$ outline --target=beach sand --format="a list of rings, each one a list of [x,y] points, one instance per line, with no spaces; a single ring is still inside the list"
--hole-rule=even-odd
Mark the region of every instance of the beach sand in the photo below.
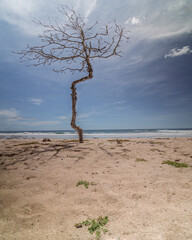
[[[74,225],[87,219],[108,216],[109,220],[106,226],[108,233],[100,235],[103,240],[192,240],[192,138],[163,138],[159,139],[132,139],[120,141],[105,139],[96,139],[86,140],[82,145],[73,140],[52,139],[43,143],[41,139],[0,139],[0,240],[88,240],[95,239],[95,235],[91,235],[85,226],[76,229]],[[169,160],[179,163],[186,163],[190,166],[186,168],[178,168],[162,163]],[[82,185],[76,186],[79,179],[94,183],[87,188]]]

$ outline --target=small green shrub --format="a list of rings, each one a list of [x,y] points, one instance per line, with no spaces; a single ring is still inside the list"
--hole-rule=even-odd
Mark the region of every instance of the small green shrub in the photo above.
[[[134,161],[139,162],[146,162],[147,160],[140,158],[136,158],[136,160]]]
[[[168,160],[169,161],[165,161],[161,164],[166,164],[179,168],[184,168],[185,166],[185,168],[189,167],[189,165],[185,163],[181,163]]]
[[[107,141],[111,142],[115,142],[119,143],[126,142],[132,142],[130,140],[126,139],[110,139]]]
[[[164,144],[164,142],[152,141],[149,142],[152,144],[160,144],[160,145]]]
[[[96,219],[86,219],[88,220],[81,222],[83,223],[79,223],[75,224],[76,229],[77,228],[80,228],[84,226],[88,226],[88,230],[90,234],[91,234],[95,233],[96,235],[96,239],[99,240],[101,236],[101,232],[105,233],[109,231],[108,230],[104,228],[103,228],[108,222],[108,216],[102,217],[101,216]]]
[[[90,182],[81,180],[77,182],[76,186],[83,185],[86,187],[84,188],[88,188],[90,184],[91,185],[97,185],[93,182]]]

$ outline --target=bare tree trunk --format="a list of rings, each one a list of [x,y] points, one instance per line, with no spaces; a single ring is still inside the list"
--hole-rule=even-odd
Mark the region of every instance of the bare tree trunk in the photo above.
[[[73,82],[71,86],[72,94],[71,93],[72,99],[72,114],[71,127],[77,131],[79,135],[79,142],[82,143],[83,143],[83,131],[80,127],[76,125],[76,116],[77,114],[76,109],[76,105],[77,97],[76,88],[74,82]]]
[[[73,82],[72,82],[71,86],[72,94],[71,93],[72,99],[72,114],[71,127],[78,132],[79,138],[79,142],[82,143],[83,143],[83,131],[80,127],[76,125],[76,118],[77,114],[76,109],[76,103],[77,99],[76,84],[77,84],[86,80],[93,78],[93,72],[92,67],[90,63],[88,57],[86,61],[87,63],[87,70],[89,74],[89,75],[85,77],[80,79]]]

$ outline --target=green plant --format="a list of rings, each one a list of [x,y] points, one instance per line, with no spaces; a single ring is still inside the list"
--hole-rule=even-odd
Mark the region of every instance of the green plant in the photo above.
[[[168,160],[169,161],[165,161],[161,164],[166,164],[179,168],[184,168],[185,166],[185,168],[189,167],[189,165],[185,163],[181,163]]]
[[[152,144],[161,144],[159,145],[164,144],[164,142],[152,141],[149,142]]]
[[[134,161],[139,162],[146,162],[147,160],[140,158],[136,158],[136,160]]]
[[[101,236],[101,232],[105,233],[109,231],[108,230],[104,228],[103,228],[108,222],[108,216],[103,217],[101,216],[100,216],[96,219],[86,219],[88,220],[81,222],[83,223],[79,223],[75,224],[76,229],[77,228],[80,228],[84,226],[88,226],[88,230],[90,234],[91,234],[95,233],[96,235],[96,239],[99,240]]]
[[[107,141],[112,142],[116,142],[117,140],[123,142],[132,142],[128,139],[110,139]]]
[[[77,182],[76,186],[83,185],[86,187],[84,188],[88,188],[90,184],[91,185],[97,185],[93,182],[90,182],[81,180]]]

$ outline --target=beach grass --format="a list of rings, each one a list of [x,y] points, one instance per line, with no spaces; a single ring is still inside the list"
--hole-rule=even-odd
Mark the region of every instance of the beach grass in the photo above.
[[[135,162],[145,162],[148,161],[142,158],[136,158]]]
[[[96,185],[96,183],[92,182],[90,182],[81,180],[77,182],[76,186],[84,185],[86,189],[87,187],[88,189],[89,185]]]
[[[132,142],[128,139],[110,139],[107,141],[112,142],[122,143],[125,142]]]
[[[159,145],[166,144],[164,142],[154,141],[150,141],[151,144],[161,144]]]
[[[167,164],[173,166],[177,168],[185,168],[189,167],[189,165],[185,163],[181,163],[168,160],[169,161],[165,161],[161,164]]]
[[[96,219],[88,219],[80,223],[75,224],[76,229],[77,228],[80,228],[84,226],[88,226],[88,230],[90,234],[91,234],[95,233],[96,235],[96,239],[99,240],[101,236],[101,232],[105,233],[109,231],[105,228],[103,228],[108,222],[108,216],[103,217],[101,216]]]

